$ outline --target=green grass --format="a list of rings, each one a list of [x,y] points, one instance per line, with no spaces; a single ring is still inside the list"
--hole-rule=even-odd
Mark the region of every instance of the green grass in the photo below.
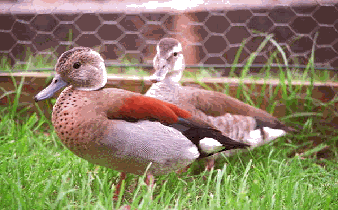
[[[244,67],[236,67],[236,65],[244,47],[246,44],[246,40],[244,40],[235,57],[232,68],[230,68],[229,77],[257,80],[264,78],[269,79],[280,79],[280,71],[286,72],[287,76],[292,78],[293,80],[306,81],[312,79],[316,82],[338,82],[337,74],[334,71],[325,69],[315,69],[313,60],[314,50],[312,53],[312,61],[311,58],[306,69],[298,68],[283,68],[271,67],[271,63],[278,64],[289,65],[284,49],[274,40],[272,35],[266,34],[266,39],[261,43],[256,52],[252,53],[247,60]],[[0,72],[10,72],[13,70],[27,71],[38,70],[42,72],[50,72],[54,67],[56,63],[56,58],[50,54],[55,50],[51,49],[45,54],[39,54],[35,55],[28,49],[26,49],[25,56],[26,56],[25,63],[16,65],[12,68],[9,64],[10,62],[5,58],[0,59]],[[130,67],[107,66],[106,69],[109,74],[119,74],[143,76],[150,76],[150,72],[143,69],[143,68],[135,66]],[[276,47],[276,51],[269,53],[271,54],[266,65],[260,69],[251,67],[256,57],[270,41]],[[219,72],[213,68],[194,68],[193,72],[185,71],[184,70],[183,77],[194,78],[198,80],[202,78],[220,77]],[[128,66],[130,64],[137,64],[137,60],[133,58],[128,58],[124,57],[121,61],[121,64]],[[72,36],[72,30],[69,33],[70,40]],[[293,60],[294,64],[297,65],[297,60]],[[99,48],[95,48],[95,50],[99,50]]]
[[[156,185],[154,189],[148,188],[144,182],[144,178],[133,175],[128,175],[123,196],[117,201],[112,200],[115,186],[118,181],[119,172],[93,165],[84,160],[77,157],[61,144],[55,133],[50,121],[45,118],[41,112],[28,116],[24,115],[26,110],[19,107],[18,100],[21,94],[23,81],[16,87],[14,100],[7,107],[0,107],[0,187],[0,201],[2,209],[119,209],[120,206],[129,205],[134,209],[338,209],[338,164],[337,136],[338,132],[330,125],[325,125],[319,122],[323,113],[315,108],[333,106],[336,101],[319,104],[310,97],[313,87],[308,87],[308,95],[301,103],[299,93],[300,89],[290,87],[282,82],[291,80],[287,73],[281,73],[280,78],[283,101],[288,107],[288,114],[285,118],[295,124],[303,125],[304,129],[299,134],[289,135],[278,140],[245,153],[240,153],[229,158],[223,157],[217,162],[216,169],[210,172],[205,171],[200,174],[195,174],[198,163],[185,173],[177,175],[176,173],[156,177]],[[250,97],[252,90],[243,85],[239,89],[241,99],[249,103],[253,103]],[[270,94],[271,106],[267,109],[272,113],[276,91]],[[304,104],[305,110],[298,114],[297,110],[300,103]]]
[[[193,175],[189,173],[178,175],[174,173],[158,177],[154,191],[147,188],[143,182],[143,177],[138,178],[138,186],[133,186],[134,192],[127,192],[121,201],[121,205],[126,204],[138,209],[338,209],[338,176],[337,161],[313,158],[311,153],[289,157],[290,153],[296,149],[301,141],[305,141],[310,134],[302,134],[291,138],[293,143],[288,143],[290,137],[282,138],[277,143],[258,148],[249,153],[239,154],[233,157],[222,159],[227,165],[218,164],[219,169],[197,175]],[[0,199],[3,209],[111,209],[119,204],[112,200],[114,185],[117,181],[117,172],[101,167],[95,166],[77,157],[61,145],[53,129],[43,132],[49,124],[43,119],[38,119],[36,115],[27,116],[24,123],[19,124],[7,114],[2,116],[1,125],[1,140],[0,189],[1,195]],[[130,175],[129,183],[135,182],[136,176]],[[333,145],[328,140],[327,145]]]

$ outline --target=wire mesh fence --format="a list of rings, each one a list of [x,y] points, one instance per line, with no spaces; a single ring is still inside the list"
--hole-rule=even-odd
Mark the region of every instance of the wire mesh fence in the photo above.
[[[28,62],[29,55],[41,54],[55,60],[62,52],[75,46],[83,46],[92,47],[98,50],[108,63],[116,65],[139,64],[150,66],[156,51],[156,43],[163,37],[173,37],[178,39],[183,43],[188,66],[206,66],[225,67],[233,64],[241,66],[245,64],[252,53],[257,51],[259,46],[268,34],[273,34],[272,39],[276,41],[283,51],[289,65],[306,65],[314,51],[314,63],[316,67],[333,68],[338,67],[338,4],[319,4],[312,5],[281,6],[270,8],[252,8],[232,10],[209,10],[194,12],[188,12],[180,14],[163,12],[131,14],[123,13],[57,13],[41,14],[24,12],[20,13],[0,13],[0,38],[3,42],[0,46],[0,56],[6,58],[14,68]],[[253,61],[253,65],[259,66],[266,64],[273,54],[272,65],[285,64],[282,56],[272,42],[268,42]]]

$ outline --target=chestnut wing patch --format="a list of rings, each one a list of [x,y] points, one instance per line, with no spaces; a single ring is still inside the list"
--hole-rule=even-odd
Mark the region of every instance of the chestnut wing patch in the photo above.
[[[158,121],[165,124],[173,124],[178,122],[179,118],[187,118],[191,117],[191,113],[187,111],[183,110],[176,106],[172,104],[153,98],[145,96],[133,96],[125,99],[122,105],[117,112],[111,113],[110,118],[118,119],[122,119],[127,121],[134,122],[140,120],[145,120]]]

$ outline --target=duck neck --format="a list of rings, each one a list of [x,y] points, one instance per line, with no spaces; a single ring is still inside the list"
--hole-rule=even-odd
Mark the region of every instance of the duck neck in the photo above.
[[[172,71],[174,72],[169,72],[166,76],[164,80],[162,81],[163,83],[172,84],[179,83],[180,79],[181,80],[183,73],[182,71]]]

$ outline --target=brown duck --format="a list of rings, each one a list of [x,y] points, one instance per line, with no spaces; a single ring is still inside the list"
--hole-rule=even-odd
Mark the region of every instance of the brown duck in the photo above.
[[[58,136],[66,147],[78,156],[92,163],[123,172],[138,174],[143,174],[146,170],[147,166],[151,163],[148,173],[154,175],[160,175],[181,169],[199,158],[211,155],[215,151],[247,147],[247,144],[234,141],[230,138],[225,136],[212,125],[192,115],[192,113],[172,104],[136,93],[114,88],[103,88],[108,80],[103,58],[99,54],[89,48],[77,47],[62,54],[58,60],[55,68],[56,74],[51,84],[35,96],[36,101],[44,100],[53,96],[55,92],[66,86],[58,98],[53,108],[52,122]]]

